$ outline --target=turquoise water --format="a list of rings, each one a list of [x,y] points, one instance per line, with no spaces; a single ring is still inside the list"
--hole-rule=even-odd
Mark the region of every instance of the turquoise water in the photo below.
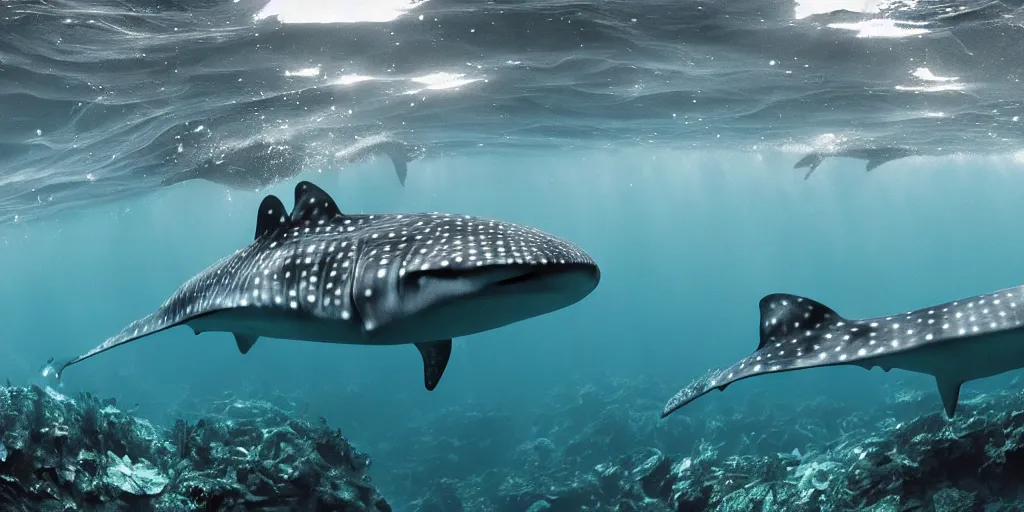
[[[529,224],[577,242],[601,264],[603,282],[589,298],[565,310],[457,341],[445,377],[433,393],[422,389],[421,361],[412,346],[345,346],[267,339],[242,357],[227,333],[194,334],[184,326],[146,338],[71,368],[58,385],[64,394],[87,390],[159,421],[208,405],[211,398],[292,397],[299,405],[296,414],[325,417],[372,456],[380,446],[402,446],[408,458],[416,458],[417,442],[403,437],[405,429],[452,407],[455,415],[496,408],[527,426],[540,412],[552,413],[551,391],[588,383],[609,397],[629,381],[647,382],[649,392],[629,398],[633,414],[656,416],[671,393],[708,369],[731,364],[757,347],[757,301],[768,292],[788,292],[817,299],[850,318],[902,311],[1024,283],[1020,259],[1024,246],[1015,221],[1024,218],[1024,166],[1010,159],[908,158],[864,174],[863,163],[836,158],[823,165],[814,179],[805,182],[788,154],[697,153],[625,148],[600,152],[528,153],[423,160],[416,166],[405,189],[395,184],[389,162],[380,159],[340,172],[302,174],[331,193],[345,212],[445,211],[481,215]],[[0,227],[0,263],[8,270],[0,301],[7,320],[0,350],[3,374],[14,384],[57,384],[38,375],[47,358],[79,354],[158,306],[182,281],[252,240],[257,204],[267,192],[290,198],[290,181],[260,193],[230,192],[215,184],[192,182],[133,199],[65,213],[55,219]],[[723,407],[799,406],[813,400],[836,401],[850,408],[877,409],[884,397],[908,389],[923,390],[941,407],[930,376],[835,367],[753,378],[708,396],[661,422],[667,424],[687,417],[712,421]],[[386,496],[409,492],[387,476],[398,461],[383,455],[375,460],[374,475]],[[1019,372],[965,384],[964,394],[1008,384]],[[656,446],[666,451],[689,452],[693,446]]]

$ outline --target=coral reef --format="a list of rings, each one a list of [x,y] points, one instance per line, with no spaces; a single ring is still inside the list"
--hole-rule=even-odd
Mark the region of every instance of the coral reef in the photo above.
[[[172,429],[162,429],[118,409],[113,400],[102,401],[87,393],[71,400],[50,388],[0,387],[0,509],[5,511],[124,510],[301,510],[389,512],[391,508],[368,478],[369,457],[356,451],[339,431],[294,419],[264,401],[232,402],[220,415],[190,423],[180,419]]]
[[[577,390],[578,396],[552,396],[551,416],[532,417],[533,429],[511,428],[505,412],[475,411],[469,424],[458,421],[465,416],[449,410],[417,427],[427,433],[415,442],[422,453],[448,453],[450,458],[433,457],[429,471],[412,457],[407,467],[393,469],[402,480],[416,482],[405,497],[409,510],[421,512],[490,510],[495,512],[628,511],[909,511],[1012,511],[1023,498],[1018,476],[1024,472],[1024,393],[989,393],[962,400],[957,417],[947,421],[933,395],[900,391],[889,401],[865,413],[825,401],[797,406],[777,405],[716,410],[714,415],[673,417],[672,421],[657,421],[658,404],[639,404],[627,397],[664,395],[637,391],[635,384],[616,386],[630,393],[597,401],[589,385]],[[512,433],[530,430],[519,445],[507,443]]]

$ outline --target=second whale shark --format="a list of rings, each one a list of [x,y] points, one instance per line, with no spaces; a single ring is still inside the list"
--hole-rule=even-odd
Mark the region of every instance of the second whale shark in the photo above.
[[[965,382],[992,376],[1024,367],[1024,285],[894,315],[863,319],[846,319],[822,303],[803,297],[785,294],[766,295],[760,302],[760,343],[752,354],[723,370],[712,371],[681,390],[668,401],[662,412],[662,418],[715,389],[723,390],[733,382],[760,375],[827,366],[854,365],[868,369],[879,367],[886,371],[896,368],[934,376],[947,418],[955,416],[961,385]]]
[[[243,190],[260,190],[297,176],[311,163],[329,167],[344,166],[367,161],[381,154],[386,155],[391,161],[401,186],[405,186],[408,173],[408,164],[422,155],[422,148],[393,138],[386,134],[378,134],[360,138],[338,151],[327,153],[320,145],[291,142],[273,142],[257,141],[238,147],[224,149],[216,155],[205,159],[194,167],[169,176],[160,181],[164,187],[191,180],[203,180]]]
[[[844,157],[858,159],[866,161],[865,170],[869,172],[885,163],[919,154],[918,152],[910,148],[894,146],[884,147],[850,147],[839,149],[816,151],[807,154],[794,165],[794,169],[807,166],[808,170],[803,179],[808,180],[812,174],[822,163],[828,157]]]
[[[260,203],[254,241],[188,280],[151,314],[132,323],[94,349],[56,366],[57,378],[69,366],[126,343],[183,324],[196,332],[232,332],[240,352],[245,355],[260,337],[365,345],[415,344],[422,356],[426,389],[434,389],[448,364],[453,338],[486,331],[570,306],[590,294],[600,282],[600,269],[591,257],[574,243],[527,226],[466,215],[439,213],[386,214],[343,214],[333,199],[317,186],[304,180],[294,188],[295,202],[289,214],[279,198],[270,194]]]

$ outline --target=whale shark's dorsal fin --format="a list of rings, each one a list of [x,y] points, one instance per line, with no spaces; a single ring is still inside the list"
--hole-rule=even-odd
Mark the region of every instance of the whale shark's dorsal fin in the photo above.
[[[255,235],[254,239],[257,239],[266,234],[275,231],[287,222],[286,210],[281,200],[277,197],[273,195],[269,195],[264,198],[259,207]]]
[[[326,221],[343,215],[333,199],[324,191],[309,181],[302,181],[296,185],[294,193],[295,201],[290,216],[292,222],[308,221],[313,222]]]
[[[807,330],[820,328],[824,324],[832,323],[844,319],[830,308],[821,303],[805,297],[781,293],[765,295],[759,302],[760,318],[760,339],[757,350],[764,349],[768,344]]]

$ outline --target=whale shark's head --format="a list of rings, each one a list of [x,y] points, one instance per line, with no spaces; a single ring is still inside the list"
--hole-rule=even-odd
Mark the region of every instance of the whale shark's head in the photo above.
[[[381,216],[366,221],[353,281],[354,306],[369,337],[377,340],[444,339],[484,331],[558,310],[578,302],[594,290],[600,279],[600,270],[592,258],[574,243],[530,227],[472,216],[437,213]]]

